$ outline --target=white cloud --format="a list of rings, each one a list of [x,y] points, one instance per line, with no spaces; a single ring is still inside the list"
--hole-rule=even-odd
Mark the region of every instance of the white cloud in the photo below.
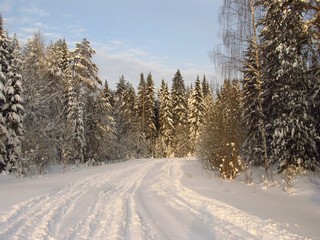
[[[50,16],[50,13],[47,11],[46,10],[34,7],[23,7],[19,9],[22,14],[27,15],[35,16],[40,17],[45,17]]]
[[[16,4],[17,1],[15,0],[4,0],[4,1],[0,3],[1,14],[6,14],[8,12],[12,11],[12,10]]]
[[[20,16],[22,17],[4,17],[4,24],[9,26],[13,25],[18,26],[26,25],[30,26],[35,22],[35,18],[34,20],[33,18],[24,16],[25,17]]]
[[[136,48],[132,48],[126,49],[127,45],[124,41],[120,41],[123,48],[115,50],[113,44],[117,45],[117,41],[109,41],[106,45],[94,43],[94,47],[97,53],[94,58],[95,63],[99,66],[99,74],[102,80],[107,79],[112,89],[115,88],[120,76],[122,75],[137,88],[138,85],[141,71],[146,75],[151,72],[157,89],[160,85],[162,79],[163,79],[170,84],[174,75],[179,67],[169,66],[164,63],[167,57],[158,57],[147,51]],[[212,72],[204,69],[198,69],[196,68],[190,69],[187,67],[180,69],[186,85],[189,85],[195,81],[198,74],[202,78],[204,73],[209,81],[213,79]]]
[[[126,50],[126,53],[130,54],[128,55],[137,56],[148,56],[149,54],[148,52],[137,48],[133,48]]]
[[[187,85],[193,83],[198,75],[206,74],[209,81],[212,74],[207,66],[202,67],[198,67],[191,63],[188,64],[188,58],[180,62],[175,62],[171,57],[157,53],[147,48],[138,46],[134,46],[125,39],[108,39],[90,43],[96,51],[94,59],[99,68],[101,80],[108,79],[111,87],[115,88],[121,74],[137,88],[141,71],[146,75],[151,72],[157,88],[159,87],[162,79],[171,84],[172,79],[178,68],[179,68]],[[71,50],[75,45],[75,43],[80,41],[90,32],[84,26],[81,21],[74,22],[70,24],[63,25],[52,22],[50,24],[46,22],[48,16],[50,16],[50,12],[39,8],[18,8],[21,14],[20,16],[11,17],[9,21],[12,25],[19,26],[19,29],[14,29],[18,34],[18,38],[24,43],[36,33],[40,31],[45,38],[45,42],[54,41],[60,38],[65,38],[70,45]],[[63,17],[72,18],[71,14],[62,14]],[[7,3],[8,9],[11,5]]]
[[[69,13],[62,13],[62,16],[66,18],[70,18],[68,19],[72,18],[73,15]]]
[[[38,28],[41,29],[48,29],[49,27],[49,26],[43,23],[38,21],[39,22],[35,22],[33,25]]]
[[[28,35],[32,35],[40,30],[38,29],[40,28],[34,27],[22,27],[21,29],[20,27],[20,32],[21,32]]]
[[[47,39],[51,39],[49,40],[53,39],[57,40],[58,39],[62,39],[63,37],[59,34],[58,34],[55,32],[49,32],[47,31],[43,33],[43,34],[46,40]]]
[[[71,24],[73,25],[69,25],[65,27],[63,27],[69,34],[71,33],[74,37],[74,35],[79,36],[81,36],[83,38],[86,33],[87,33],[87,29],[82,26],[83,25],[77,24]]]
[[[113,41],[109,41],[109,43],[114,45],[123,46],[125,44],[124,41],[118,40],[111,40]]]
[[[50,40],[56,40],[62,38],[62,36],[57,32],[55,27],[49,26],[43,23],[38,21],[39,22],[33,22],[33,24],[28,24],[26,25],[22,24],[23,27],[20,27],[17,34],[19,39],[23,44],[27,42],[27,40],[33,37],[35,33],[36,33],[40,32],[46,42]],[[24,21],[23,19],[20,21]]]

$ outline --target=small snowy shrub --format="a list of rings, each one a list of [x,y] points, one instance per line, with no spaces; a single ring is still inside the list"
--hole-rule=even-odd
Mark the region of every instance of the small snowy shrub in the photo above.
[[[241,159],[238,155],[238,152],[236,147],[234,143],[227,143],[226,148],[226,152],[227,154],[221,158],[221,160],[216,163],[213,162],[214,165],[219,164],[216,168],[217,169],[220,176],[225,179],[234,179],[239,173],[243,169],[243,165]]]
[[[289,190],[293,187],[292,182],[293,178],[298,175],[304,174],[306,171],[302,166],[296,165],[289,165],[283,172],[283,177],[282,181],[284,184],[283,188],[284,188],[285,191],[291,191]]]

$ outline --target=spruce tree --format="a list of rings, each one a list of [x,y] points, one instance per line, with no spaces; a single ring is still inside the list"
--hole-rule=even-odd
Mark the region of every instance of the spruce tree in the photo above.
[[[206,81],[206,77],[204,74],[201,84],[203,98],[204,116],[204,120],[205,118],[205,113],[207,112],[208,108],[212,107],[212,106],[214,99],[212,94],[212,90],[207,80]]]
[[[89,113],[93,110],[88,108],[93,107],[89,105],[91,94],[97,91],[99,85],[102,85],[102,83],[98,76],[98,69],[96,65],[92,60],[95,50],[90,46],[90,42],[85,38],[81,43],[76,43],[76,48],[72,54],[72,59],[73,63],[72,67],[74,86],[74,90],[76,94],[77,108],[76,115],[78,119],[77,120],[76,134],[78,141],[77,146],[85,149],[78,150],[79,154],[81,152],[85,155],[79,159],[84,162],[90,159],[84,158],[87,156],[85,151],[87,142],[89,144],[90,139],[86,138],[91,130],[90,122],[95,121],[90,117],[94,117]]]
[[[187,105],[186,90],[185,86],[184,81],[180,72],[178,69],[172,81],[171,95],[172,101],[173,125],[174,125],[173,142],[174,153],[176,157],[182,157],[187,155],[189,150],[188,141],[185,140],[188,138],[187,111]]]
[[[320,136],[320,64],[319,60],[320,56],[320,2],[316,0],[308,1],[308,9],[311,16],[311,19],[308,21],[306,23],[311,33],[312,40],[310,48],[311,62],[310,67],[309,65],[310,72],[313,76],[313,80],[312,87],[310,102],[311,102],[311,111],[314,118],[315,119],[317,135]],[[318,154],[320,157],[320,138],[317,138],[317,144]],[[317,162],[318,168],[320,167],[320,161]]]
[[[147,88],[145,79],[143,73],[140,74],[140,79],[138,87],[137,102],[137,121],[139,130],[137,131],[139,132],[137,148],[138,148],[139,155],[142,157],[146,157],[150,156],[150,142],[148,142],[147,137],[147,131],[148,127],[147,126],[148,122],[147,109],[147,92],[146,88]]]
[[[69,163],[74,163],[78,164],[84,162],[85,146],[86,142],[85,141],[84,131],[83,112],[83,105],[77,98],[77,93],[74,89],[73,80],[74,79],[70,78],[66,81],[69,81],[68,87],[68,101],[67,114],[66,133],[67,137],[66,142],[67,140],[67,145],[65,149],[65,168]]]
[[[134,157],[140,154],[139,149],[140,140],[139,139],[138,129],[137,125],[138,125],[136,113],[136,99],[135,92],[133,86],[129,82],[125,80],[124,76],[121,76],[117,85],[115,93],[115,97],[114,110],[113,114],[115,123],[115,128],[116,146],[115,144],[116,152],[116,159],[126,159]]]
[[[154,84],[151,73],[149,73],[147,77],[146,86],[146,98],[145,96],[146,104],[145,108],[146,126],[146,137],[148,141],[149,149],[151,155],[155,154],[154,153],[154,148],[156,135],[155,116],[155,95]]]
[[[115,123],[114,118],[112,114],[114,110],[113,107],[113,94],[111,90],[108,85],[107,81],[106,79],[104,87],[96,104],[95,113],[96,117],[96,125],[95,136],[97,139],[98,144],[97,159],[101,161],[103,160],[107,161],[113,159],[115,155]],[[100,153],[100,159],[98,158]]]
[[[105,155],[109,147],[108,145],[107,138],[109,134],[108,129],[106,122],[108,119],[107,113],[110,108],[110,104],[108,104],[107,99],[104,98],[103,91],[101,91],[98,96],[92,96],[92,95],[87,98],[87,107],[88,111],[87,113],[92,117],[86,122],[90,125],[87,128],[86,137],[87,141],[86,148],[86,154],[87,164],[93,165],[98,164],[107,159]]]
[[[142,133],[144,134],[145,133],[146,125],[146,98],[146,83],[143,72],[140,75],[140,79],[138,87],[137,100],[137,112],[140,124],[140,128]]]
[[[140,80],[138,88],[137,105],[137,113],[138,121],[140,129],[139,146],[139,152],[141,152],[143,157],[147,157],[151,156],[154,152],[154,148],[156,135],[155,116],[155,105],[156,101],[155,99],[154,84],[151,73],[149,73],[145,81],[143,73],[140,74]]]
[[[90,141],[87,141],[87,145],[86,156],[90,164],[99,164],[106,161],[111,160],[114,156],[115,147],[114,143],[115,139],[114,132],[114,120],[112,115],[113,109],[111,105],[111,91],[106,80],[104,87],[98,96],[91,96],[87,102],[89,109],[89,114],[93,117],[90,117],[91,121],[89,122],[90,126],[89,130],[86,137]]]
[[[248,50],[245,52],[243,74],[244,74],[243,83],[242,116],[242,121],[244,125],[245,130],[244,135],[244,144],[242,148],[242,155],[246,162],[255,165],[260,166],[264,166],[267,171],[268,168],[268,160],[266,156],[267,151],[266,140],[266,135],[264,122],[264,118],[262,106],[262,96],[261,79],[259,79],[259,72],[260,70],[255,57],[256,52],[255,51],[253,44],[250,44]]]
[[[75,80],[74,61],[72,57],[72,52],[69,51],[68,46],[65,40],[61,40],[63,41],[58,41],[59,56],[58,60],[59,67],[56,72],[61,74],[63,91],[62,106],[63,104],[62,111],[61,123],[64,127],[61,129],[62,133],[56,141],[60,142],[61,148],[61,156],[60,158],[65,170],[69,165],[80,161],[75,158],[77,158],[76,153],[79,150],[74,151],[76,144],[75,135],[76,137],[75,131],[76,127],[75,126],[77,121],[74,118],[76,114],[76,109],[78,104],[77,95],[75,90],[75,86],[76,82]]]
[[[318,156],[315,141],[316,137],[315,123],[310,111],[307,97],[310,90],[310,76],[307,71],[306,63],[303,59],[303,54],[306,46],[310,40],[310,35],[305,29],[303,17],[306,12],[306,2],[299,0],[291,0],[279,1],[273,0],[271,1],[263,1],[266,13],[262,23],[261,39],[262,43],[264,58],[263,70],[264,74],[264,102],[265,116],[267,116],[267,129],[269,132],[269,139],[271,143],[271,160],[279,165],[281,171],[293,167],[301,166],[309,168],[313,166]]]
[[[204,120],[204,103],[203,94],[200,81],[199,76],[198,76],[195,83],[195,86],[189,98],[190,99],[190,103],[188,106],[188,110],[189,114],[188,118],[189,124],[189,133],[190,149],[190,153],[193,154],[194,153],[196,149],[196,145],[199,134],[200,128]]]
[[[9,42],[7,34],[5,30],[4,29],[1,14],[0,17],[0,172],[6,169],[7,169],[7,161],[6,144],[8,137],[8,132],[6,126],[5,116],[3,114],[3,110],[5,107],[7,102],[6,97],[6,92],[5,88],[7,81],[7,76],[9,65],[10,56],[9,55]],[[8,166],[9,170],[12,166]]]
[[[87,89],[91,90],[95,90],[98,86],[102,85],[102,83],[98,76],[98,68],[94,62],[93,63],[92,59],[95,53],[95,50],[90,46],[90,42],[86,39],[84,38],[81,43],[76,43],[76,48],[72,54],[73,60],[75,64],[74,67],[74,71],[76,72],[77,76],[77,81],[80,86],[84,86]]]
[[[204,99],[208,97],[208,96],[211,97],[211,92],[210,87],[205,75],[204,74],[203,79],[201,83],[202,93]]]
[[[157,156],[160,157],[172,157],[174,152],[173,145],[173,133],[174,129],[173,120],[172,105],[168,84],[163,80],[162,79],[161,86],[158,96],[159,102],[159,136],[157,140]]]
[[[22,162],[21,149],[21,143],[22,137],[24,133],[23,124],[23,115],[24,111],[22,95],[23,90],[22,87],[22,77],[21,73],[22,63],[19,43],[15,36],[11,41],[9,51],[11,58],[9,62],[10,64],[8,68],[7,79],[5,88],[5,92],[7,101],[6,106],[3,110],[4,115],[6,120],[6,126],[8,133],[8,138],[6,142],[7,164],[7,168],[10,166],[16,171],[19,176],[25,173],[24,170],[25,166]]]

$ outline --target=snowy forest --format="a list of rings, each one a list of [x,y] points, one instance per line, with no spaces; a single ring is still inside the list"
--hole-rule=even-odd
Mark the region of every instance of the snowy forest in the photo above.
[[[172,156],[181,157],[194,154],[196,149],[195,144],[204,111],[204,96],[211,100],[209,86],[205,77],[196,79],[194,87],[186,87],[182,75],[178,69],[172,81],[172,88],[170,92],[167,84],[163,79],[159,91],[155,90],[153,77],[150,72],[146,77],[141,73],[137,92],[124,76],[120,77],[115,90],[110,89],[107,82],[102,83],[98,76],[98,68],[92,59],[95,52],[88,40],[84,39],[76,45],[74,50],[70,50],[66,41],[62,39],[45,46],[40,33],[35,34],[21,50],[16,37],[10,38],[4,29],[1,22],[1,90],[2,94],[1,101],[2,116],[1,125],[2,132],[1,143],[1,171],[15,172],[19,175],[45,173],[47,166],[61,165],[65,168],[73,164],[81,164],[98,165],[105,162],[138,158],[159,157],[163,158]]]
[[[36,33],[24,46],[20,46],[18,38],[9,36],[0,17],[0,170],[23,176],[45,173],[48,167],[59,165],[65,169],[74,164],[98,165],[103,163],[134,158],[158,158],[196,156],[203,162],[205,167],[230,180],[253,165],[263,167],[268,177],[272,169],[277,169],[279,173],[296,174],[305,170],[320,171],[320,67],[319,63],[320,45],[320,2],[315,0],[304,1],[300,0],[283,1],[271,0],[225,0],[221,12],[224,46],[213,51],[212,58],[216,64],[222,67],[225,79],[220,89],[212,86],[205,76],[196,76],[193,85],[186,86],[183,79],[183,73],[178,70],[170,81],[163,79],[159,89],[155,89],[155,83],[151,73],[138,75],[139,83],[137,90],[124,76],[120,77],[115,90],[109,88],[107,81],[99,79],[97,66],[93,60],[95,51],[85,38],[71,50],[64,38],[46,45],[40,33]]]

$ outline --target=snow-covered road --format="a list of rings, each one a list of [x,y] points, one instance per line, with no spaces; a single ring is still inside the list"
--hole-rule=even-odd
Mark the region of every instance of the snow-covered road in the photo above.
[[[5,202],[0,208],[0,239],[122,239],[130,239],[134,240],[145,239],[202,239],[301,239],[308,239],[289,231],[273,220],[258,217],[236,208],[224,202],[205,196],[183,184],[182,178],[187,174],[193,176],[183,170],[188,164],[194,164],[195,160],[185,159],[144,159],[92,168],[69,174],[59,174],[23,182],[18,181],[0,183],[0,200]],[[8,200],[3,201],[5,193]]]

